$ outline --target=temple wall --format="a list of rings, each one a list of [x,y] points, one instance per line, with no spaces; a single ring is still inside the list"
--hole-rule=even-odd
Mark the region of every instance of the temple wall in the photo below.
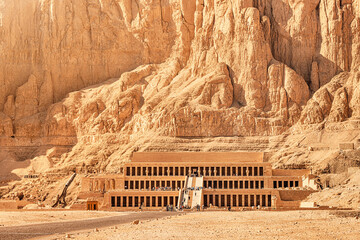
[[[213,206],[221,208],[230,206],[235,208],[288,209],[299,209],[301,201],[314,191],[308,190],[310,186],[316,189],[314,178],[307,169],[295,170],[279,169],[273,170],[271,164],[267,162],[262,162],[263,153],[150,153],[134,153],[133,161],[124,165],[122,174],[98,176],[83,178],[82,185],[83,193],[78,196],[88,200],[87,205],[97,203],[100,210],[111,210],[122,211],[137,210],[141,206],[145,209],[158,210],[170,205],[176,206],[180,203],[179,199],[186,199],[191,202],[190,198],[199,199],[196,193],[201,194],[201,200],[197,202],[206,208]],[[224,159],[219,158],[223,155]]]
[[[189,163],[212,162],[225,162],[229,163],[250,162],[263,162],[264,153],[260,152],[208,152],[204,153],[200,152],[164,152],[160,153],[156,152],[137,152],[133,154],[132,163],[139,162],[185,162]]]

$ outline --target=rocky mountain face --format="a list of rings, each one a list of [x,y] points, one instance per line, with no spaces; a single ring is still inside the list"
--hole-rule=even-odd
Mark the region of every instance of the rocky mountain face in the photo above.
[[[204,151],[251,150],[277,152],[269,159],[279,166],[292,164],[312,166],[320,172],[327,168],[321,161],[325,159],[323,154],[309,152],[308,147],[318,144],[320,150],[336,151],[338,142],[360,140],[360,0],[119,0],[0,0],[0,162],[9,167],[3,168],[3,181],[30,172],[64,172],[75,169],[81,172],[118,172],[122,162],[129,160],[132,151]]]

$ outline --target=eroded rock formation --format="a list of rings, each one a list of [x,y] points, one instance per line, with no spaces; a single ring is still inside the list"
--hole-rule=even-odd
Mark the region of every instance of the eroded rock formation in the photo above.
[[[0,67],[0,143],[7,155],[15,147],[49,148],[59,146],[73,147],[72,151],[58,154],[53,159],[39,150],[51,170],[79,168],[82,172],[93,168],[99,171],[118,172],[121,162],[128,160],[133,151],[145,150],[165,138],[170,139],[213,138],[217,137],[272,136],[300,132],[307,129],[324,129],[337,123],[357,120],[360,115],[360,0],[239,0],[233,1],[203,0],[124,0],[120,1],[108,0],[69,0],[63,1],[41,0],[1,0],[0,5]]]

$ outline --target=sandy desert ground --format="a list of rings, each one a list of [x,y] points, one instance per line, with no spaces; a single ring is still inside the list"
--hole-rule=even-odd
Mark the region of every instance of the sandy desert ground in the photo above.
[[[48,237],[45,239],[77,239],[81,240],[90,239],[99,239],[103,240],[108,239],[360,239],[360,220],[355,215],[346,217],[335,215],[336,211],[294,211],[280,212],[247,211],[243,212],[199,212],[189,213],[178,216],[146,221],[142,221],[138,224],[125,224],[98,230],[94,229],[89,230],[78,233],[70,233],[66,235]]]
[[[92,211],[0,211],[0,227],[6,227],[22,225],[31,224],[52,222],[67,221],[76,220],[97,218],[104,217],[124,215],[128,213],[117,212]]]

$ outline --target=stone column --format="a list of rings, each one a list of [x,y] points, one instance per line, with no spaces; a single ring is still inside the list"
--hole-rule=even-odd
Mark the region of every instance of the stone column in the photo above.
[[[200,207],[204,206],[204,199],[205,195],[203,193],[201,200],[201,202]],[[175,199],[176,199],[176,198],[175,197]]]

